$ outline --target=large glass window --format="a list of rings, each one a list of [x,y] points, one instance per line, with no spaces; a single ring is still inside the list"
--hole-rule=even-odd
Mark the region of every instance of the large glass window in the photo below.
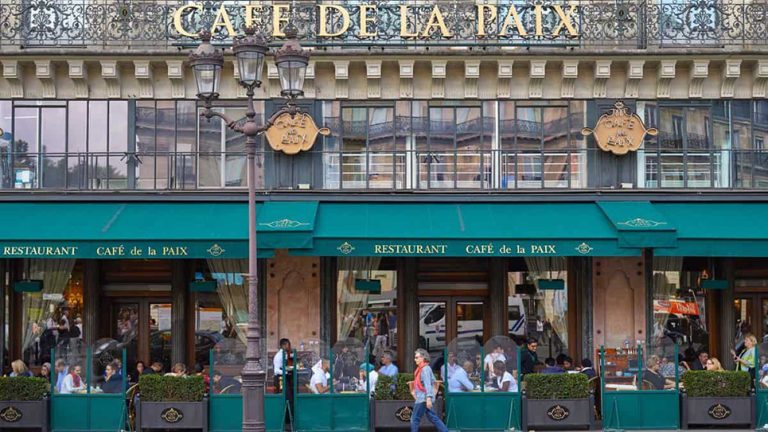
[[[538,341],[537,353],[540,361],[544,361],[548,357],[561,359],[569,354],[568,337],[568,274],[566,257],[525,257],[526,270],[507,273],[508,297],[508,336],[522,345],[527,338],[532,338]]]
[[[689,366],[695,365],[699,353],[708,351],[709,334],[706,325],[705,292],[701,289],[702,274],[707,273],[712,276],[712,271],[704,265],[694,271],[684,268],[682,257],[653,257],[653,303],[652,308],[653,318],[652,345],[663,356],[662,361],[673,365],[684,359]],[[674,359],[675,344],[679,345],[680,359]],[[674,376],[674,367],[664,374]]]
[[[56,357],[66,358],[69,353],[79,352],[83,337],[83,290],[82,265],[76,265],[75,260],[60,259],[54,260],[39,259],[41,260],[25,260],[23,264],[24,279],[38,282],[42,287],[42,291],[22,292],[22,358],[28,365],[39,366],[46,362],[50,362],[52,349],[57,349]]]
[[[351,338],[361,341],[368,353],[380,363],[382,354],[389,352],[396,358],[397,344],[397,271],[379,269],[380,258],[339,258],[338,263],[337,296],[337,340],[341,341]]]
[[[338,102],[329,102],[324,105],[324,123],[331,131],[331,136],[325,139],[326,187],[357,189],[374,188],[397,189],[404,188],[406,184],[406,147],[407,141],[405,135],[407,128],[402,119],[408,120],[408,104],[388,104],[368,106],[357,105],[343,106]]]
[[[586,161],[585,142],[580,132],[584,125],[584,102],[535,104],[514,102],[499,102],[499,127],[502,171],[501,188],[578,188],[586,186]]]
[[[212,281],[215,285],[215,292],[202,291],[195,293],[195,364],[209,365],[209,352],[214,349],[214,363],[221,365],[244,365],[245,358],[246,332],[248,317],[248,291],[246,278],[247,270],[247,260],[210,259],[200,265],[195,276],[198,281]]]

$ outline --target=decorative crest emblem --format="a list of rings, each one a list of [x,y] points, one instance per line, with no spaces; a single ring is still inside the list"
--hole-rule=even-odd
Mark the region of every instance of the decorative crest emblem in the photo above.
[[[0,411],[0,419],[6,422],[10,423],[14,423],[20,421],[23,416],[22,412],[18,410],[12,406],[10,406]]]
[[[395,417],[399,420],[406,423],[410,422],[412,415],[412,409],[408,406],[404,406],[395,411]]]
[[[272,126],[268,128],[265,134],[270,145],[275,151],[281,151],[286,154],[290,155],[294,155],[302,151],[306,151],[311,149],[318,134],[326,136],[331,134],[329,128],[318,128],[311,116],[305,113],[297,113],[293,115],[289,113],[283,113],[275,119]]]
[[[277,220],[270,222],[263,222],[258,224],[262,226],[267,226],[271,228],[295,228],[303,226],[307,226],[311,224],[288,219],[280,219],[282,220]]]
[[[583,242],[575,248],[577,252],[578,252],[583,255],[590,253],[593,249],[592,247],[587,244],[588,243]]]
[[[655,128],[646,129],[641,118],[635,113],[630,114],[629,110],[622,101],[617,101],[612,109],[600,117],[594,129],[586,128],[582,128],[582,135],[587,136],[594,134],[597,144],[603,151],[610,152],[616,155],[623,155],[629,152],[638,150],[642,144],[646,135],[656,136],[658,132]]]
[[[223,254],[223,253],[227,251],[221,247],[217,244],[212,245],[207,251],[211,256],[217,257]]]
[[[183,416],[183,412],[175,408],[171,407],[164,410],[161,414],[161,418],[168,423],[177,423],[182,420]]]
[[[555,405],[550,408],[547,412],[547,416],[551,418],[552,420],[557,421],[562,421],[570,415],[569,410],[565,407],[559,405]]]
[[[636,218],[622,222],[618,222],[617,225],[621,225],[634,228],[651,228],[667,224],[667,222],[663,222],[651,220],[640,218]]]
[[[337,248],[342,254],[347,255],[351,253],[355,250],[355,247],[350,244],[351,243],[345,242],[338,247]]]
[[[717,420],[722,420],[726,418],[731,415],[731,410],[726,406],[722,404],[718,403],[710,407],[708,414],[713,418]]]

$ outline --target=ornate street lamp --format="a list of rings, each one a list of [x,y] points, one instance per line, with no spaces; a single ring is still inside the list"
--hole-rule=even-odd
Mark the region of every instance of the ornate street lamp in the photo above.
[[[233,40],[233,52],[236,57],[239,76],[239,84],[246,89],[247,101],[246,121],[241,124],[212,109],[213,101],[219,97],[219,85],[224,62],[224,54],[210,43],[211,33],[203,30],[200,35],[202,42],[189,56],[189,63],[193,70],[198,89],[198,97],[206,104],[200,116],[209,120],[214,117],[220,117],[231,130],[243,134],[246,138],[249,219],[248,312],[246,363],[242,372],[243,414],[242,431],[261,432],[265,430],[264,419],[264,402],[265,370],[261,363],[261,331],[258,300],[258,279],[257,256],[255,161],[257,146],[257,137],[265,132],[279,115],[286,114],[297,115],[298,109],[291,101],[304,94],[302,89],[309,57],[295,40],[289,40],[274,54],[282,88],[281,94],[288,98],[288,103],[263,124],[257,124],[254,103],[254,90],[260,87],[264,61],[269,49],[265,39],[256,33],[253,27],[245,28],[244,35]],[[289,24],[285,31],[286,36],[292,39],[296,37],[296,28]]]

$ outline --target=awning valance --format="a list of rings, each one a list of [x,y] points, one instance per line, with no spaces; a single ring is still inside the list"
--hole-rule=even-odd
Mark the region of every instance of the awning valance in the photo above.
[[[654,206],[664,218],[677,227],[677,248],[655,248],[654,254],[661,256],[739,257],[768,257],[768,203],[659,203]]]
[[[348,256],[598,256],[632,256],[640,254],[640,249],[618,247],[616,232],[595,203],[550,203],[528,204],[486,203],[450,204],[440,203],[322,203],[318,210],[312,249],[290,251],[297,255]]]
[[[648,201],[602,201],[597,204],[617,232],[619,246],[633,248],[675,247],[677,239],[676,228]]]
[[[242,203],[0,203],[0,246],[0,258],[125,258],[148,259],[175,258],[246,258],[248,254],[248,206]],[[311,248],[317,202],[266,202],[257,206],[259,257],[270,257],[277,248]]]

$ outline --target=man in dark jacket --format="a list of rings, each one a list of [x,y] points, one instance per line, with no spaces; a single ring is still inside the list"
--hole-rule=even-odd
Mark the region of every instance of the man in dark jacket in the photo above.
[[[529,374],[530,373],[534,373],[535,366],[539,363],[536,350],[538,346],[538,341],[534,338],[529,338],[527,342],[526,349],[522,351],[521,368],[521,375]]]

